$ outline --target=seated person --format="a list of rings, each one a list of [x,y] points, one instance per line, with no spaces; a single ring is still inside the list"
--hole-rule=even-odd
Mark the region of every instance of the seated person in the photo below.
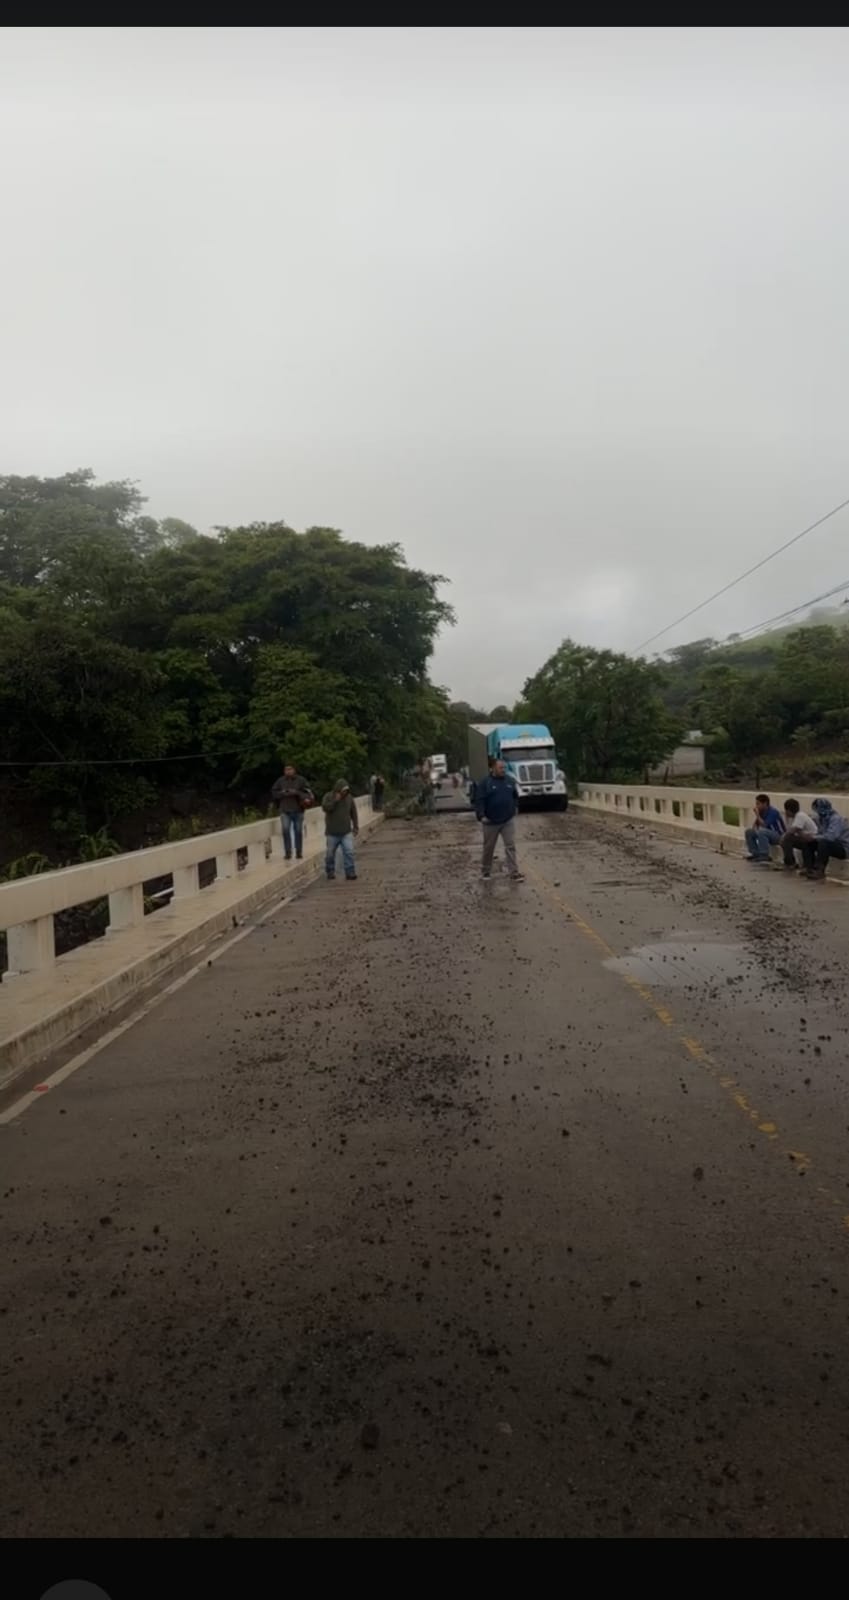
[[[817,835],[817,825],[814,819],[802,810],[797,800],[789,797],[784,804],[784,815],[786,828],[781,840],[785,869],[796,870],[795,850],[803,851],[805,842],[809,842]]]
[[[759,865],[770,865],[770,847],[779,843],[785,831],[785,824],[780,812],[771,805],[770,797],[766,794],[756,795],[753,823],[745,832],[745,838],[749,861]]]
[[[849,821],[834,810],[830,800],[821,798],[813,800],[812,809],[817,825],[817,836],[806,841],[802,848],[807,877],[814,879],[824,880],[830,858],[845,860],[849,854]]]

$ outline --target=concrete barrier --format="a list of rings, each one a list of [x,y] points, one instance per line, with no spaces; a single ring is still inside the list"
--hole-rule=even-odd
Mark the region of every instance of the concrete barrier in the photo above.
[[[306,813],[303,862],[284,861],[279,818],[269,818],[240,827],[0,884],[0,930],[6,931],[9,967],[0,986],[0,1088],[33,1061],[69,1040],[215,937],[289,890],[303,886],[321,871],[324,849],[324,814],[318,808]],[[54,955],[54,914],[100,898],[109,899],[108,933],[61,956]],[[173,894],[169,904],[145,914],[144,884],[165,876],[172,877]],[[361,834],[367,834],[383,817],[373,812],[369,796],[357,797]],[[215,860],[215,879],[207,888],[199,888],[199,864]]]
[[[668,833],[722,852],[741,854],[745,851],[745,829],[750,825],[755,791],[729,790],[581,782],[577,806],[614,815],[625,820],[652,825]],[[797,799],[802,809],[810,813],[812,800],[824,792],[785,791],[768,788],[772,802],[779,810],[791,795]],[[849,884],[849,862],[832,861],[829,868],[829,879]],[[825,793],[837,811],[849,817],[849,796]]]

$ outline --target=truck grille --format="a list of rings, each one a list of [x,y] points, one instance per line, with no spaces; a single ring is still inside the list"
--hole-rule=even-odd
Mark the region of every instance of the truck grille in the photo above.
[[[521,784],[534,784],[553,783],[555,771],[553,763],[543,762],[523,763],[518,766],[518,776]]]

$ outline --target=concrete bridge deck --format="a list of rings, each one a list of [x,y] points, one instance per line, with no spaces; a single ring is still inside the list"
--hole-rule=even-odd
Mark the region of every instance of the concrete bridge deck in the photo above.
[[[524,885],[476,878],[477,827],[469,814],[385,825],[362,847],[359,882],[316,883],[280,910],[211,948],[200,970],[149,1000],[143,1017],[90,1055],[73,1047],[6,1093],[0,1143],[3,1178],[3,1426],[0,1448],[0,1529],[6,1537],[844,1537],[849,1520],[847,1316],[849,1305],[849,1069],[847,1065],[849,896],[652,836],[645,826],[576,812],[520,819]]]

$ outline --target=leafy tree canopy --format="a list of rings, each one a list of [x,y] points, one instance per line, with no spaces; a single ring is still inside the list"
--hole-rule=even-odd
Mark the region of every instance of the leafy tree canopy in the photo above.
[[[566,640],[526,683],[517,713],[521,720],[541,720],[551,728],[560,758],[571,779],[590,777],[640,781],[645,766],[660,760],[673,748],[680,735],[680,724],[665,707],[660,693],[663,671],[649,662],[606,650],[600,651]]]
[[[0,476],[0,760],[16,764],[4,781],[19,810],[38,797],[82,815],[90,832],[103,825],[154,784],[247,785],[263,800],[282,759],[289,756],[315,782],[331,781],[343,771],[358,784],[376,764],[391,771],[441,745],[448,716],[447,697],[427,680],[428,663],[437,629],[452,618],[437,576],[409,567],[398,543],[368,546],[346,540],[336,529],[313,527],[300,534],[282,521],[221,528],[207,537],[179,518],[149,518],[137,486],[129,482],[99,483],[88,468],[53,478]],[[120,758],[135,761],[121,771],[92,764]]]

